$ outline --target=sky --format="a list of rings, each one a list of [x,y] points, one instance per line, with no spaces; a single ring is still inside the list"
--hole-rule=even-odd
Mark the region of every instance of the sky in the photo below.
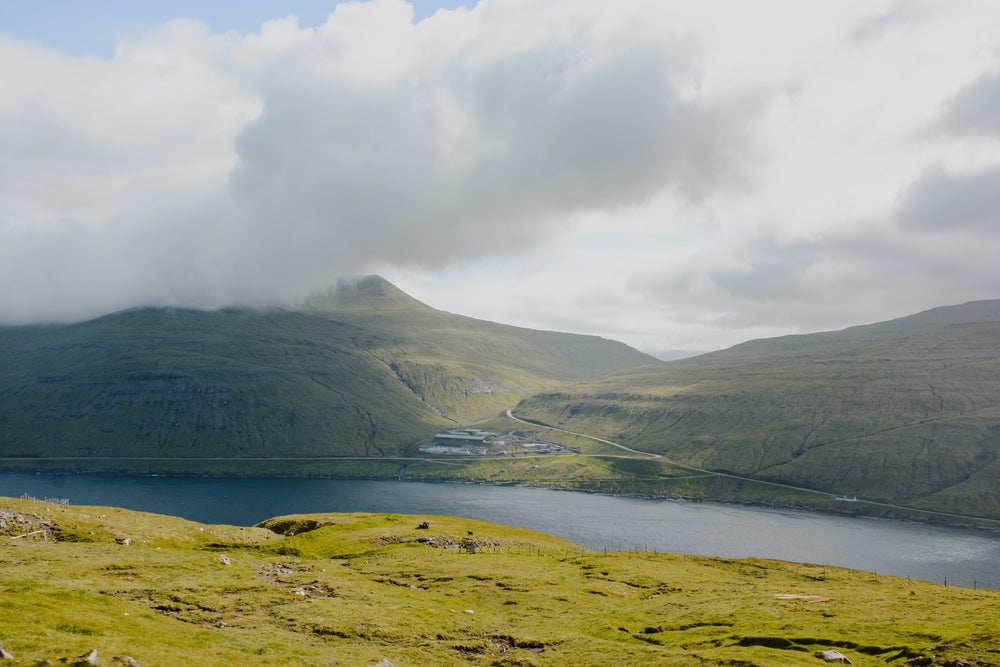
[[[348,277],[378,273],[432,307],[509,324],[599,335],[651,351],[720,349],[753,338],[836,329],[894,318],[940,305],[1000,297],[1000,4],[993,0],[687,0],[267,1],[0,0],[0,325],[77,321],[135,306],[291,305]]]

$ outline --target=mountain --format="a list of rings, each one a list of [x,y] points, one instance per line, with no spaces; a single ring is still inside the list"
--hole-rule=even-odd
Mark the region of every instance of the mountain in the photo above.
[[[622,344],[596,337],[537,331],[485,322],[438,311],[412,298],[378,276],[343,284],[295,309],[197,311],[184,309],[144,308],[120,312],[78,324],[0,328],[0,457],[289,457],[394,455],[445,427],[495,415],[532,393],[656,361]]]
[[[751,341],[722,351],[614,375],[528,398],[517,409],[517,414],[572,430],[599,435],[642,450],[662,453],[672,461],[711,470],[924,509],[1000,518],[1000,301],[981,301],[935,309],[882,323],[831,332]]]

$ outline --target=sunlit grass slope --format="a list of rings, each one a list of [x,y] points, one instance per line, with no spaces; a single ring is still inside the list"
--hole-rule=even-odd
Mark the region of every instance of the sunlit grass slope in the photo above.
[[[1000,518],[1000,300],[937,309],[894,321],[835,332],[753,341],[727,350],[646,369],[629,371],[531,398],[518,406],[517,414],[569,429],[595,434],[645,450],[663,453],[673,461],[703,468],[928,509]]]
[[[942,586],[825,566],[750,559],[730,560],[640,552],[596,553],[533,531],[452,517],[360,514],[284,516],[253,528],[203,525],[180,519],[101,507],[60,507],[41,502],[0,498],[0,591],[0,643],[21,665],[97,651],[100,665],[117,656],[130,656],[141,665],[373,665],[386,658],[394,665],[686,665],[737,664],[767,666],[816,665],[815,650],[837,649],[856,665],[913,664],[994,665],[1000,663],[1000,624],[995,613],[1000,593]]]

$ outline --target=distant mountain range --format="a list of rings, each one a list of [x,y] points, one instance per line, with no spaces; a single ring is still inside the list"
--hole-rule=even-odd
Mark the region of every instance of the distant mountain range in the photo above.
[[[78,324],[0,328],[0,457],[233,457],[374,456],[393,455],[448,426],[467,423],[500,413],[529,395],[572,382],[658,361],[620,343],[596,337],[531,330],[481,321],[436,310],[412,298],[376,275],[337,287],[296,309],[205,311],[157,308],[128,310]]]
[[[919,508],[1000,518],[1000,300],[938,308],[892,321],[831,332],[751,341],[725,350],[644,369],[629,371],[525,399],[516,412],[546,423],[615,440],[638,449],[662,453],[670,460],[706,469]]]
[[[691,358],[665,363],[617,342],[596,337],[523,329],[442,312],[415,300],[378,276],[340,285],[294,309],[204,311],[157,308],[129,310],[78,324],[0,328],[0,458],[20,458],[16,470],[32,459],[92,460],[101,457],[252,459],[407,455],[440,430],[496,418],[512,406],[517,416],[665,455],[656,462],[578,459],[574,484],[586,486],[580,466],[622,471],[623,479],[646,479],[643,493],[652,493],[667,462],[914,508],[1000,519],[1000,301],[984,301],[935,309],[892,321],[833,332],[758,340]],[[465,464],[469,479],[493,479],[500,472],[480,472]],[[715,497],[709,484],[694,497]],[[95,469],[69,462],[59,469]],[[629,489],[612,483],[603,490]]]

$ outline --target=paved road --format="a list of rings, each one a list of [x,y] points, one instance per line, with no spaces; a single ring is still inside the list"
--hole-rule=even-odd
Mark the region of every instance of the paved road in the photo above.
[[[590,435],[565,430],[536,421],[530,421],[517,417],[512,413],[512,409],[508,409],[506,414],[510,418],[518,422],[582,437],[616,447],[625,451],[652,459],[661,458],[667,463],[677,467],[707,475],[711,475],[811,493],[826,497],[831,499],[836,498],[836,494],[792,485],[761,480],[743,476],[704,469],[675,462],[668,459],[659,454],[632,449],[617,443]],[[953,518],[979,520],[983,518],[949,512],[929,510],[857,498],[854,502],[859,502],[871,505],[889,508]]]
[[[531,421],[519,418],[513,415],[511,408],[506,411],[507,416],[515,421],[526,424],[531,426],[542,427],[552,430],[582,437],[613,446],[628,452],[639,455],[648,457],[653,459],[658,458],[662,458],[662,455],[654,453],[635,450],[614,442],[589,435],[570,431],[562,429],[535,421]]]

